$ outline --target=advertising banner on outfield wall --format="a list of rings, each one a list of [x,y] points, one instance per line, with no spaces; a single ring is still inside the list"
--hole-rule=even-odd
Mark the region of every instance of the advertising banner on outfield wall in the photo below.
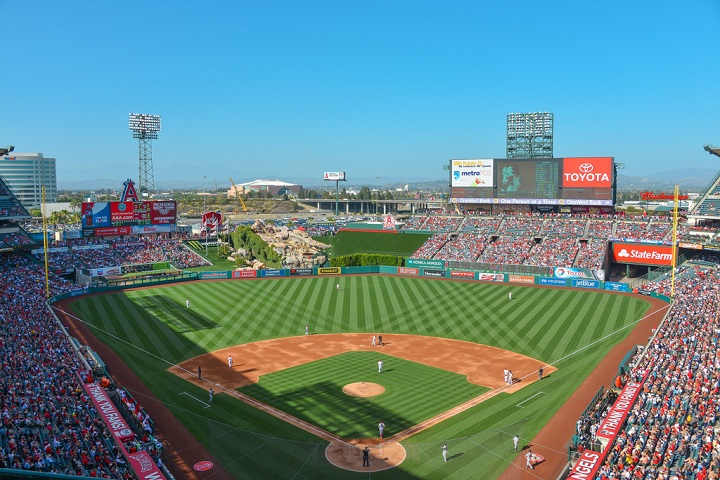
[[[423,268],[439,268],[443,269],[446,268],[446,261],[440,260],[421,259],[417,259],[409,258],[406,262],[406,267]]]
[[[623,292],[627,292],[630,290],[628,284],[619,282],[614,282],[606,281],[604,285],[604,289],[606,290]]]
[[[341,272],[341,267],[320,267],[322,268],[318,268],[318,275],[339,275]]]
[[[535,282],[535,276],[521,275],[509,274],[508,277],[508,282],[515,283],[530,284],[534,284]]]
[[[424,276],[437,277],[445,277],[446,273],[444,269],[443,270],[431,269],[424,269],[423,274]]]
[[[419,275],[419,270],[418,268],[398,267],[397,272],[400,275],[408,275],[415,276]]]
[[[599,288],[601,283],[601,282],[596,280],[582,279],[571,279],[571,286],[577,288]]]
[[[504,274],[498,273],[486,273],[480,272],[478,275],[478,280],[482,281],[499,282],[503,282],[504,280]]]
[[[567,286],[567,282],[565,279],[557,278],[553,278],[541,277],[538,282],[540,285],[553,286]]]
[[[285,270],[279,269],[267,269],[263,270],[260,270],[260,276],[263,277],[280,277],[285,276]]]
[[[235,270],[231,272],[231,275],[233,279],[244,278],[256,278],[257,276],[257,271],[255,270]]]
[[[612,243],[612,261],[619,263],[637,264],[648,265],[659,265],[668,266],[672,265],[673,247],[661,245],[639,244],[617,243]]]
[[[559,267],[555,267],[554,270],[554,276],[560,278],[594,278],[592,272],[588,269],[579,268]]]
[[[470,271],[460,271],[452,270],[450,273],[450,277],[457,278],[474,279],[475,275],[474,272]]]
[[[200,274],[200,279],[225,279],[230,278],[230,272],[226,271],[201,271]]]
[[[290,269],[290,275],[293,276],[309,276],[313,275],[313,269],[311,268],[292,268],[294,269]]]

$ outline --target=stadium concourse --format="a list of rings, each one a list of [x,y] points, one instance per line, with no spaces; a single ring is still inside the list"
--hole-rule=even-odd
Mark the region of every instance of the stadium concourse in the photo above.
[[[28,250],[33,241],[11,219],[0,220],[7,229],[0,237],[0,297],[2,424],[0,431],[0,468],[21,471],[51,472],[106,478],[136,478],[124,451],[145,450],[159,466],[163,461],[163,444],[153,436],[156,426],[127,389],[121,399],[136,434],[120,448],[83,388],[92,360],[70,337],[45,304],[45,275],[40,263]],[[716,424],[720,400],[720,360],[716,350],[719,337],[720,278],[717,255],[700,255],[677,269],[674,306],[624,378],[580,419],[573,443],[580,455],[600,449],[598,442],[606,415],[625,384],[633,381],[643,385],[620,433],[600,452],[606,457],[598,469],[601,478],[651,478],[708,479],[720,476],[720,428]],[[594,269],[604,266],[609,238],[620,236],[641,240],[667,241],[672,229],[667,219],[647,218],[629,219],[600,216],[577,217],[548,215],[487,217],[433,215],[411,218],[403,228],[438,232],[416,253],[417,257],[510,264],[541,265],[569,264]],[[77,240],[51,246],[59,249],[49,255],[52,272],[63,273],[74,267],[99,268],[108,264],[136,264],[140,262],[170,260],[189,268],[205,261],[174,239],[135,239],[127,240]],[[679,240],[718,243],[718,230],[681,225]],[[50,295],[77,290],[77,286],[55,273],[50,278]],[[646,284],[643,289],[669,295],[668,277]],[[549,244],[534,241],[538,236],[548,240]],[[571,441],[559,439],[561,449]]]

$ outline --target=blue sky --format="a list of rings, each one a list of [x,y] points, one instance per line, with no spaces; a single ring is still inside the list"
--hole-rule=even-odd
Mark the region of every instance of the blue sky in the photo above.
[[[14,144],[17,152],[41,152],[56,159],[60,186],[74,180],[137,178],[139,146],[126,125],[130,112],[162,115],[163,128],[153,147],[155,183],[206,178],[224,184],[260,178],[291,180],[320,179],[324,171],[346,171],[349,179],[442,179],[442,165],[452,158],[504,158],[507,113],[545,111],[555,113],[554,156],[611,156],[626,165],[625,175],[638,175],[688,168],[720,168],[720,160],[703,151],[703,144],[720,145],[720,2],[716,0],[676,1],[422,1],[177,1],[69,2],[0,0],[2,73],[0,77],[0,145]]]

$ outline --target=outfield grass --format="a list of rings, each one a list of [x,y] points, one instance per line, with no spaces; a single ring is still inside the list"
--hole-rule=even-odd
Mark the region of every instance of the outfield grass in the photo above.
[[[409,456],[400,467],[371,475],[376,479],[417,478],[495,478],[513,457],[506,447],[514,433],[531,439],[582,382],[586,376],[618,341],[626,336],[631,325],[647,310],[649,303],[640,297],[606,294],[594,291],[530,288],[504,284],[487,284],[386,276],[357,276],[189,283],[82,298],[72,304],[78,315],[99,328],[95,333],[115,350],[236,478],[365,478],[329,465],[323,456],[324,441],[220,393],[211,409],[199,409],[197,398],[206,398],[206,392],[165,371],[171,365],[206,352],[248,342],[303,334],[305,323],[316,333],[373,332],[417,334],[459,339],[501,347],[553,364],[560,370],[512,395],[501,394],[404,441]],[[446,464],[438,463],[440,445],[447,440],[452,454],[462,454]],[[302,409],[322,409],[321,401],[308,399]],[[391,405],[382,408],[402,419],[404,412]],[[186,310],[184,300],[190,299],[193,307]],[[340,293],[334,288],[337,281],[343,285]],[[426,402],[432,404],[436,398],[427,395]],[[514,300],[506,300],[511,289]],[[310,380],[303,388],[313,388]]]
[[[348,232],[340,231],[331,241],[331,252],[333,257],[349,255],[355,253],[377,253],[402,256],[407,257],[411,256],[420,246],[424,244],[431,235],[427,234],[413,234],[405,233],[393,234],[378,232]]]

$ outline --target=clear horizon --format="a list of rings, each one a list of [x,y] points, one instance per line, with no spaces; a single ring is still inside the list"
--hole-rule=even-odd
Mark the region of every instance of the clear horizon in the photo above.
[[[128,128],[129,112],[162,115],[162,129],[152,146],[155,183],[219,181],[222,185],[259,178],[321,178],[324,171],[346,171],[349,178],[376,178],[379,185],[396,178],[443,178],[443,166],[452,158],[505,158],[505,130],[507,113],[545,111],[554,113],[554,156],[611,156],[625,165],[624,175],[635,176],[692,168],[720,169],[720,162],[702,149],[704,144],[720,145],[720,121],[717,115],[717,81],[720,65],[713,59],[720,43],[714,27],[720,20],[720,2],[708,0],[684,4],[662,0],[651,4],[613,1],[599,5],[560,1],[552,6],[526,1],[507,3],[407,1],[348,3],[313,1],[304,3],[251,1],[204,4],[182,0],[175,2],[104,4],[82,0],[73,4],[5,2],[0,5],[0,16],[8,20],[2,46],[5,70],[0,81],[4,107],[0,122],[0,145],[15,145],[17,152],[38,152],[57,159],[58,185],[93,179],[137,178],[139,145]]]

